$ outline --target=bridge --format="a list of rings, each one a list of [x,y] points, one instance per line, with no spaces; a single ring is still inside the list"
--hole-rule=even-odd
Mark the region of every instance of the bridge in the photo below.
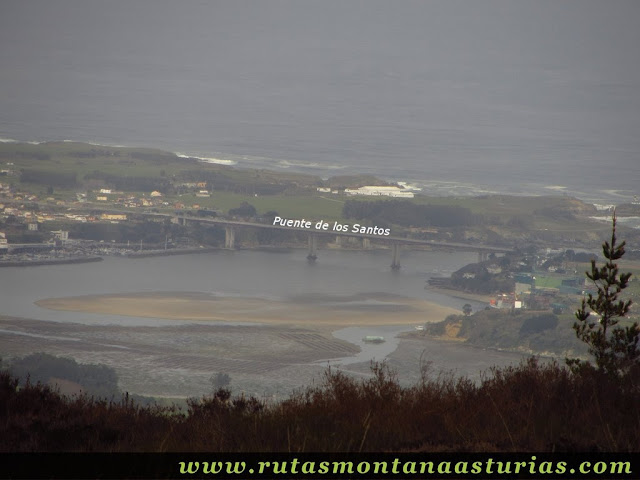
[[[196,222],[221,226],[225,228],[225,249],[235,249],[235,243],[236,229],[243,228],[276,229],[308,234],[308,253],[307,258],[311,261],[316,261],[318,252],[318,237],[322,235],[335,237],[336,243],[341,244],[343,239],[348,237],[361,239],[363,248],[371,248],[372,242],[389,245],[391,253],[391,269],[400,269],[400,254],[402,246],[421,246],[442,249],[477,252],[479,261],[485,261],[491,253],[497,254],[512,253],[514,249],[497,246],[452,242],[424,240],[386,235],[380,235],[338,231],[326,229],[315,229],[316,221],[311,221],[310,228],[281,226],[255,222],[191,216],[192,215],[177,215],[151,212],[137,213],[137,215],[153,216],[169,218],[176,223],[186,225],[190,222]]]
[[[186,225],[191,222],[196,222],[224,227],[225,231],[225,249],[235,249],[236,230],[242,228],[274,229],[308,234],[308,251],[307,258],[311,261],[316,261],[318,253],[318,236],[335,236],[336,243],[341,245],[344,238],[360,238],[363,248],[367,249],[372,247],[372,242],[389,246],[391,253],[391,269],[400,269],[400,254],[403,246],[418,246],[441,249],[476,252],[478,253],[478,261],[485,261],[490,253],[499,254],[512,253],[514,249],[498,246],[440,241],[423,240],[387,235],[380,235],[329,230],[329,224],[327,229],[315,229],[316,221],[311,221],[310,228],[293,227],[238,220],[233,220],[156,212],[148,212],[114,209],[97,209],[105,213],[118,213],[136,217],[151,217],[168,219],[175,223]],[[51,244],[10,244],[8,250],[18,250],[22,248],[37,249],[51,248]]]

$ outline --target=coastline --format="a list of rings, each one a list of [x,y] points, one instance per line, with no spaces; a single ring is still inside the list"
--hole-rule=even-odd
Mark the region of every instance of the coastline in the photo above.
[[[146,152],[150,151],[172,157],[185,163],[192,162],[212,165],[223,168],[235,168],[239,170],[263,170],[279,174],[291,173],[300,175],[313,176],[324,175],[328,172],[335,172],[340,175],[367,175],[374,176],[384,181],[406,183],[415,190],[436,197],[476,197],[486,195],[505,195],[519,197],[556,195],[570,196],[594,205],[619,204],[625,195],[631,197],[636,190],[631,186],[621,189],[619,183],[613,183],[607,188],[600,185],[594,185],[590,188],[585,188],[583,184],[571,185],[558,185],[541,182],[524,183],[519,181],[516,187],[510,188],[503,183],[479,182],[474,178],[455,178],[448,175],[443,175],[437,178],[429,177],[417,178],[413,174],[408,176],[406,171],[389,172],[384,169],[373,172],[368,168],[318,161],[304,161],[297,159],[282,159],[281,155],[273,156],[218,151],[207,147],[196,148],[185,145],[170,145],[159,142],[104,142],[79,138],[73,139],[47,138],[41,137],[36,140],[29,140],[24,138],[10,138],[21,136],[8,133],[6,137],[0,138],[0,146],[26,145],[35,147],[51,145],[55,146],[80,144],[85,146]]]
[[[474,301],[489,304],[491,297],[490,295],[475,294],[448,288],[437,287],[431,286],[427,284],[424,289],[427,290],[446,295],[455,298]]]

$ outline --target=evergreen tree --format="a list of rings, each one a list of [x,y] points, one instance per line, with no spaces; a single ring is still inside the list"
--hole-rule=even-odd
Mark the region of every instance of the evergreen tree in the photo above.
[[[640,329],[637,322],[625,327],[618,326],[619,320],[628,314],[632,301],[619,299],[620,294],[628,285],[632,273],[620,273],[616,263],[624,254],[625,241],[618,245],[616,237],[616,216],[614,210],[611,242],[603,242],[603,254],[607,261],[602,267],[598,268],[595,260],[591,260],[591,272],[586,271],[586,276],[592,281],[597,290],[597,297],[590,293],[582,301],[581,308],[575,313],[577,320],[573,326],[578,338],[588,345],[590,354],[594,356],[596,369],[601,372],[613,376],[623,376],[633,367],[640,367]],[[574,373],[587,368],[593,368],[590,362],[578,359],[567,359],[567,364]]]

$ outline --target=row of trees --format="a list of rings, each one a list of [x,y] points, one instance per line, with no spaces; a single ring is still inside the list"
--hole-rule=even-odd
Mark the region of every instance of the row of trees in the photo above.
[[[74,188],[78,185],[76,173],[55,172],[32,170],[23,170],[20,175],[20,182],[25,183],[30,183],[40,185],[46,185],[52,188]]]
[[[348,218],[354,218],[358,220],[369,220],[380,226],[392,224],[407,226],[455,227],[476,225],[482,223],[482,216],[474,214],[467,208],[449,205],[419,205],[407,200],[362,201],[358,200],[347,200],[343,207],[343,217]]]
[[[266,180],[262,180],[258,177],[249,181],[245,178],[236,179],[224,173],[212,171],[201,171],[187,170],[179,173],[176,177],[176,181],[191,182],[206,182],[209,189],[220,191],[226,191],[244,194],[273,195],[279,194],[289,189],[295,188],[295,184],[288,182],[276,183]]]
[[[109,186],[118,190],[139,192],[142,191],[152,191],[156,190],[168,194],[171,188],[171,183],[168,179],[155,177],[129,176],[125,176],[107,173],[98,171],[94,171],[85,175],[84,180],[98,180]]]
[[[56,379],[68,380],[79,385],[85,393],[102,398],[118,398],[121,394],[118,385],[118,378],[115,370],[105,365],[78,364],[74,359],[54,356],[46,353],[36,353],[14,361],[11,365],[10,372],[24,385],[27,381],[33,384],[40,383],[44,384],[55,383]]]

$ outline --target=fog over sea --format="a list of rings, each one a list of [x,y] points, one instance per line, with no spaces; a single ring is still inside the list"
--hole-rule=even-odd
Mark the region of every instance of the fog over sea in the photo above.
[[[239,166],[301,171],[326,176],[364,172],[421,186],[424,193],[464,195],[494,192],[569,195],[597,203],[625,203],[640,193],[640,3],[635,1],[418,1],[257,1],[82,0],[34,1],[4,0],[0,6],[0,136],[3,140],[36,141],[69,140],[115,145],[155,147]]]

